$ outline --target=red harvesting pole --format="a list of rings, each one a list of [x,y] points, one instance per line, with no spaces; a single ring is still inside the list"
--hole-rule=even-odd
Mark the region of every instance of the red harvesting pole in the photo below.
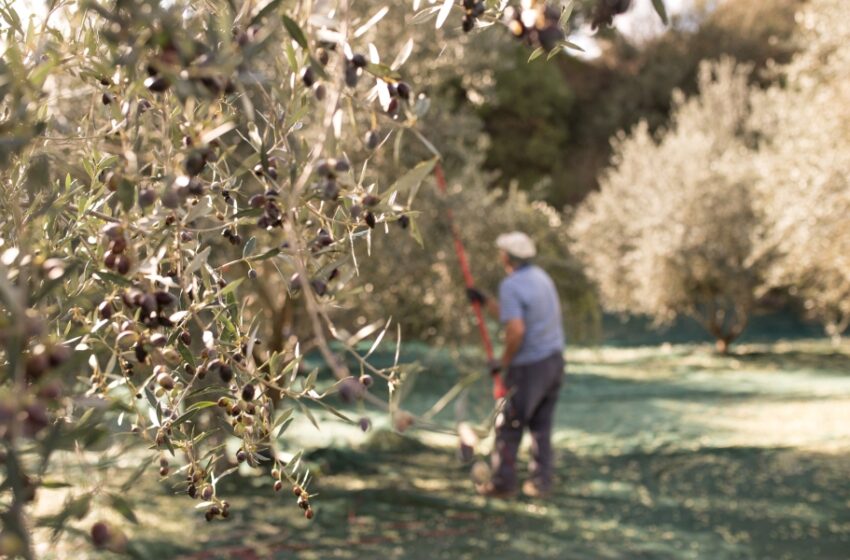
[[[468,288],[474,287],[474,281],[466,254],[460,235],[460,233],[455,223],[451,209],[446,208],[446,216],[452,232],[455,249],[467,289]],[[471,303],[476,319],[477,324],[488,361],[494,360],[494,353],[492,344],[489,333],[486,326],[480,302],[474,301]],[[434,172],[438,187],[443,194],[447,194],[447,183],[439,160],[435,163]]]

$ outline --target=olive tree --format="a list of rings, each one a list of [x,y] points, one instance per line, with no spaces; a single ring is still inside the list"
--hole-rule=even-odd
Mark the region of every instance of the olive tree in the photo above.
[[[825,324],[827,333],[836,338],[850,325],[850,208],[850,116],[841,108],[850,104],[850,25],[844,16],[846,7],[838,0],[818,0],[805,7],[800,19],[803,29],[802,50],[788,66],[781,69],[782,82],[755,97],[752,124],[762,138],[758,160],[762,201],[770,223],[771,241],[781,254],[770,270],[770,282],[777,287],[787,289],[801,298],[807,311]]]
[[[758,297],[772,253],[763,250],[764,220],[756,200],[755,175],[746,127],[749,111],[748,69],[728,60],[703,63],[700,69],[698,95],[688,99],[676,93],[671,127],[654,137],[645,122],[615,140],[613,164],[602,178],[600,191],[591,195],[576,214],[572,226],[577,251],[586,264],[588,275],[598,284],[603,305],[612,311],[647,314],[658,323],[669,322],[682,314],[694,318],[717,340],[718,349],[723,352],[743,332]]]
[[[372,316],[391,315],[407,336],[437,344],[466,344],[476,341],[475,329],[466,310],[466,295],[454,248],[451,225],[455,224],[467,251],[476,281],[485,290],[494,291],[502,274],[493,240],[504,231],[523,228],[539,242],[541,254],[539,262],[553,272],[567,306],[567,324],[573,336],[588,340],[598,333],[598,305],[578,262],[571,254],[563,225],[564,216],[548,205],[512,188],[491,189],[492,175],[482,172],[486,132],[472,100],[492,96],[499,70],[525,63],[529,52],[521,59],[516,58],[516,43],[508,36],[475,32],[465,36],[457,29],[456,41],[443,45],[425,40],[432,31],[430,26],[407,29],[400,25],[390,25],[388,33],[375,33],[374,44],[388,46],[404,43],[404,33],[411,33],[427,54],[408,61],[406,66],[411,70],[412,84],[428,83],[429,91],[443,92],[429,98],[429,110],[420,120],[431,144],[437,147],[449,189],[444,196],[430,172],[433,155],[426,144],[404,141],[413,131],[405,131],[370,159],[372,167],[389,176],[425,160],[420,169],[423,180],[415,192],[415,200],[404,199],[412,209],[407,218],[383,225],[386,235],[372,237],[372,258],[354,280],[358,289],[338,301],[344,316],[353,324],[365,326]],[[403,10],[392,8],[384,19],[395,23]],[[461,65],[472,70],[460,76],[453,70]],[[455,95],[462,90],[465,101],[459,103]]]
[[[373,250],[380,257],[361,276],[367,287],[366,297],[356,300],[352,314],[375,313],[380,309],[390,310],[405,332],[436,344],[474,342],[477,336],[471,313],[466,312],[468,304],[453,242],[453,223],[464,244],[477,286],[490,294],[498,293],[498,283],[504,275],[494,243],[500,233],[520,229],[536,240],[539,253],[535,261],[552,275],[565,306],[565,324],[572,339],[592,340],[599,336],[601,319],[595,296],[579,262],[571,252],[563,215],[544,202],[531,200],[526,192],[511,188],[506,191],[490,190],[472,180],[461,188],[460,180],[450,181],[447,196],[441,195],[433,184],[421,189],[416,202],[421,244],[412,238],[400,238],[401,228],[397,226],[386,236],[376,239]],[[447,219],[447,209],[452,213],[453,221]]]
[[[405,224],[415,233],[418,218],[411,206],[425,167],[434,165],[438,150],[421,126],[430,103],[405,63],[417,53],[415,40],[378,47],[368,39],[389,9],[378,1],[357,13],[347,0],[306,2],[97,0],[75,3],[51,0],[42,21],[23,22],[8,4],[0,8],[5,53],[0,68],[0,162],[0,304],[0,437],[3,447],[0,555],[33,558],[27,507],[41,487],[65,485],[51,469],[51,457],[75,449],[96,473],[137,443],[150,450],[135,474],[110,488],[73,487],[61,512],[38,522],[59,532],[69,520],[84,519],[95,504],[134,518],[124,493],[149,467],[189,497],[211,522],[231,514],[218,483],[242,464],[265,467],[271,489],[292,488],[292,500],[309,520],[314,515],[309,473],[281,435],[296,414],[316,421],[312,410],[323,409],[356,423],[330,396],[387,407],[399,431],[416,420],[394,400],[384,404],[367,390],[375,381],[387,384],[393,396],[405,381],[405,364],[374,368],[355,346],[365,336],[383,337],[383,332],[336,328],[334,312],[367,264],[371,243],[387,225]],[[495,0],[427,3],[417,1],[409,21],[467,31],[504,30],[543,52],[563,51],[563,12],[542,2],[524,2],[520,8]],[[90,527],[94,546],[123,551],[128,544],[118,528],[99,521]],[[400,158],[391,173],[373,162],[391,145],[398,154],[428,153],[424,163]],[[299,367],[308,350],[321,355],[335,376],[325,380]],[[226,453],[223,438],[236,438],[239,450]],[[359,366],[352,376],[338,349]]]

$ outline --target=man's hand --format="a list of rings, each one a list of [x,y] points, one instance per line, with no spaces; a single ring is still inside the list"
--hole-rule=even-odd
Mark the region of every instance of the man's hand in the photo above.
[[[496,401],[506,397],[508,393],[508,390],[503,381],[501,375],[497,374],[493,377],[493,396]]]
[[[493,394],[494,400],[498,400],[507,396],[508,392],[507,388],[504,383],[501,375],[502,365],[499,360],[493,360],[488,363],[488,371],[490,372],[493,382]]]
[[[467,297],[470,303],[477,303],[482,306],[488,301],[486,295],[475,287],[468,287],[466,291]]]

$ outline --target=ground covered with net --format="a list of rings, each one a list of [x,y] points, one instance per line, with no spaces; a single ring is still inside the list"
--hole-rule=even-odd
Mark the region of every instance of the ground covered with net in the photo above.
[[[484,499],[475,495],[467,466],[459,462],[452,439],[413,431],[402,436],[386,431],[387,420],[375,415],[373,432],[363,435],[353,427],[296,425],[289,430],[312,449],[308,456],[315,473],[315,519],[305,520],[286,491],[275,495],[266,476],[232,477],[222,490],[233,499],[230,520],[207,524],[189,502],[174,496],[173,485],[145,476],[130,491],[138,524],[121,521],[131,541],[131,552],[138,558],[220,559],[299,558],[493,558],[706,558],[717,559],[847,558],[850,550],[850,349],[817,341],[741,346],[730,356],[716,356],[708,346],[686,345],[625,348],[580,349],[568,352],[569,372],[559,406],[556,444],[560,453],[555,494],[545,501]],[[425,410],[440,395],[435,390],[451,373],[426,355],[410,408]],[[41,534],[40,558],[78,558],[87,520],[79,521],[80,533],[72,531],[53,544]],[[487,415],[487,390],[483,382],[471,392],[469,414]],[[439,417],[449,426],[453,419],[448,407]],[[38,507],[50,509],[46,497]]]

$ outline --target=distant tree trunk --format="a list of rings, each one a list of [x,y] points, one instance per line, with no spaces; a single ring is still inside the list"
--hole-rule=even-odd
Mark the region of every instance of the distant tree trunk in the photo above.
[[[729,348],[731,344],[732,340],[727,337],[725,338],[721,338],[716,340],[715,345],[717,352],[726,356],[729,352]]]
[[[848,326],[850,326],[850,314],[849,314],[841,317],[841,318],[828,322],[825,327],[825,331],[830,338],[831,342],[834,347],[838,347],[841,342],[843,332],[847,330]]]
[[[750,307],[743,304],[735,305],[730,313],[724,308],[715,307],[712,301],[712,305],[708,306],[708,312],[704,314],[693,314],[715,340],[715,346],[718,353],[725,355],[729,353],[731,344],[742,334],[748,324]]]

